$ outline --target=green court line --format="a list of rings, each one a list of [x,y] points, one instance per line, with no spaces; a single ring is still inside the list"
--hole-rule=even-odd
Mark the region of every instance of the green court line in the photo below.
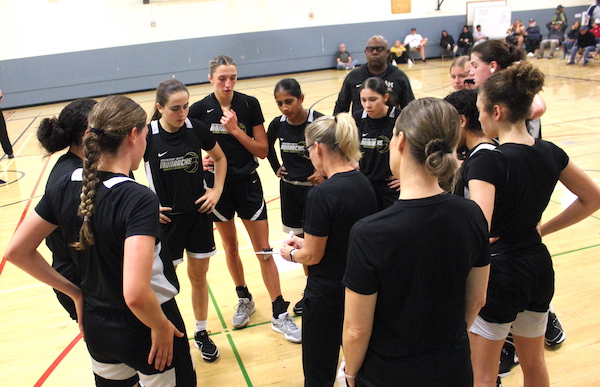
[[[222,329],[227,329],[227,326],[224,319],[222,314],[209,284],[208,286],[207,284],[208,288],[209,295],[214,306],[217,314],[222,325]]]
[[[245,368],[242,360],[237,349],[233,340],[230,334],[228,332],[227,337],[229,342],[237,361],[248,387],[252,387],[253,386],[251,381]]]
[[[595,244],[597,245],[593,245],[576,249],[555,254],[550,255],[553,257],[555,257],[568,254],[577,252],[593,248],[598,247],[600,247],[600,244]]]

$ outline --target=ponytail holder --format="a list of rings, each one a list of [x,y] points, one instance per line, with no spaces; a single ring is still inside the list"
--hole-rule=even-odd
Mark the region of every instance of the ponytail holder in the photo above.
[[[91,127],[93,128],[90,128],[90,132],[93,133],[97,134],[98,136],[104,133],[104,130],[103,129],[99,129],[95,128]]]
[[[452,153],[452,150],[444,140],[438,140],[433,143],[431,147],[431,152],[434,153],[438,151],[440,151],[443,153]]]
[[[90,220],[89,216],[85,215],[83,219],[84,222],[89,222]]]

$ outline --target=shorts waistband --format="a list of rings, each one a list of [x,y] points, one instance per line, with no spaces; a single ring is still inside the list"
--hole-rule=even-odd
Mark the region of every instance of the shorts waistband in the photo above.
[[[296,181],[288,180],[284,178],[282,178],[282,181],[289,184],[293,185],[302,186],[313,186],[313,184],[311,182],[307,181],[306,182],[302,181]]]

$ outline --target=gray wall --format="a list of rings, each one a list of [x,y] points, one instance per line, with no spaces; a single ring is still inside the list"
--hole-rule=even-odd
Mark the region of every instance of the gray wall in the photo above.
[[[433,18],[393,21],[271,31],[182,40],[94,50],[0,61],[0,85],[4,94],[3,109],[112,94],[154,89],[160,82],[174,76],[186,84],[207,83],[208,65],[210,59],[220,54],[229,54],[236,60],[240,77],[245,78],[323,69],[334,67],[334,56],[340,42],[344,42],[354,58],[364,63],[363,47],[370,36],[377,34],[385,36],[391,44],[397,39],[402,41],[414,25],[420,34],[430,39],[425,52],[428,58],[440,57],[439,38],[442,30],[446,29],[456,40],[465,21],[464,15]],[[545,22],[550,20],[555,10],[551,9],[513,12],[513,20],[522,19],[527,27],[528,18],[535,18],[545,36]],[[570,24],[574,19],[574,13],[584,12],[587,7],[570,8],[568,16]]]

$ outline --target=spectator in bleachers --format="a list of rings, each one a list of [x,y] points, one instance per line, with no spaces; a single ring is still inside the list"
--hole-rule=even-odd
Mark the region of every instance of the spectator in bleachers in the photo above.
[[[562,47],[563,45],[563,59],[565,59],[571,50],[577,39],[579,35],[580,22],[579,21],[575,21],[572,26],[570,31],[567,34],[566,38],[563,42]]]
[[[425,52],[424,50],[428,41],[428,38],[424,38],[419,34],[417,33],[417,29],[413,26],[409,35],[407,35],[404,41],[404,44],[407,45],[407,50],[409,53],[413,51],[417,51],[420,53],[422,62],[426,62]]]
[[[483,33],[481,25],[477,25],[475,30],[473,34],[474,41],[474,45],[472,46],[477,46],[490,38]]]
[[[468,26],[466,25],[462,27],[462,31],[459,36],[458,44],[459,50],[459,55],[463,56],[464,55],[469,55],[474,40],[473,35],[470,31]]]
[[[452,36],[448,34],[447,30],[443,30],[441,34],[440,43],[440,47],[442,47],[442,54],[444,57],[444,54],[450,56],[455,54],[457,49],[457,46],[455,46],[455,42]]]
[[[534,56],[534,52],[539,46],[542,36],[539,28],[536,24],[535,19],[530,19],[529,23],[529,27],[526,29],[525,34],[526,38],[525,41],[527,56],[532,57]]]
[[[596,40],[594,35],[589,30],[588,25],[582,25],[579,30],[579,35],[575,44],[571,50],[570,59],[567,64],[571,65],[575,64],[576,55],[583,54],[584,64],[582,65],[587,66],[590,53],[595,50],[596,46]]]
[[[552,25],[551,24],[551,29],[548,35],[548,38],[543,40],[540,44],[540,48],[538,54],[538,59],[542,59],[544,56],[545,49],[549,49],[548,59],[552,59],[555,51],[558,46],[563,42],[564,38],[564,34],[560,31],[561,25],[557,23]]]

